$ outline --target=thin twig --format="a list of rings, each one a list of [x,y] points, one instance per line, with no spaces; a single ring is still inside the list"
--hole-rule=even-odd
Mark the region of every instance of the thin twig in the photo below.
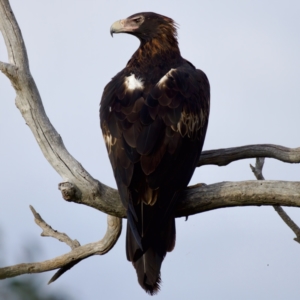
[[[265,180],[263,176],[262,171],[264,164],[265,158],[256,158],[256,163],[254,168],[250,163],[250,167],[252,171],[257,179],[258,180]]]
[[[21,32],[7,0],[0,0],[0,25],[6,44],[10,63],[18,68],[17,74],[18,80],[18,87],[14,86],[17,94],[16,103],[25,120],[35,137],[37,142],[46,158],[52,166],[61,176],[64,182],[59,186],[65,200],[86,205],[111,215],[124,218],[126,216],[126,212],[120,200],[118,192],[93,178],[71,154],[66,149],[62,139],[51,123],[45,112],[39,92],[30,72],[25,45],[22,36]],[[234,148],[204,151],[201,156],[200,165],[207,164],[213,164],[224,165],[238,159],[261,156],[262,155],[276,158],[290,162],[300,162],[300,149],[289,149],[284,147],[273,145],[253,145]],[[205,195],[201,193],[202,189],[193,189],[193,192],[200,192],[197,196],[198,202],[192,203],[187,199],[182,199],[182,203],[178,204],[181,208],[185,207],[184,215],[198,212],[202,210],[202,200]],[[251,205],[269,205],[270,202],[256,204],[255,200]],[[227,193],[229,206],[232,203],[230,193]],[[240,188],[244,189],[250,185],[246,184]],[[219,197],[219,189],[214,197]],[[197,203],[195,211],[191,212]],[[180,211],[175,214],[180,217]],[[219,186],[225,188],[221,182]],[[290,205],[295,205],[293,201]],[[232,194],[236,193],[233,189]],[[214,186],[208,187],[214,189]],[[289,189],[288,185],[285,189]]]
[[[288,225],[295,234],[297,236],[293,239],[297,242],[300,243],[300,229],[297,224],[293,221],[283,209],[281,206],[277,206],[275,205],[273,206],[275,210],[286,224]]]
[[[238,147],[231,148],[202,151],[198,166],[207,165],[211,164],[221,166],[225,166],[231,163],[231,162],[243,159],[254,158],[260,157],[261,158],[267,157],[272,158],[288,163],[300,163],[300,148],[289,148],[277,145],[269,144],[260,144],[256,145],[249,145]]]
[[[290,228],[295,234],[297,236],[293,239],[297,242],[300,243],[300,229],[297,224],[293,221],[283,209],[281,206],[277,205],[273,205],[273,207],[278,214],[282,219]],[[256,158],[256,163],[254,168],[250,163],[250,167],[254,174],[258,180],[265,180],[262,171],[264,163],[264,158]]]
[[[16,104],[38,143],[45,157],[56,171],[60,174],[64,182],[60,188],[66,200],[90,206],[107,213],[121,218],[126,217],[126,212],[120,200],[118,192],[93,178],[67,150],[60,136],[51,123],[45,112],[38,89],[30,72],[26,49],[20,29],[10,6],[8,0],[0,0],[0,26],[6,46],[10,65],[1,62],[0,67],[11,81],[17,94]],[[176,216],[185,216],[224,207],[255,205],[283,205],[300,207],[300,182],[286,182],[280,181],[276,182],[264,181],[263,183],[251,182],[224,182],[206,186],[194,187],[183,192],[176,211]],[[52,279],[54,280],[81,260],[93,255],[106,253],[114,246],[121,232],[121,220],[115,217],[108,216],[108,225],[106,235],[101,241],[74,248],[71,252],[53,259],[42,262],[29,264],[22,264],[0,269],[0,279],[11,277],[27,273],[38,273],[56,269],[60,269]],[[272,157],[286,162],[295,163],[300,163],[300,149],[291,149],[274,145],[253,145],[235,148],[206,151],[202,153],[199,165],[210,164],[225,165],[235,160],[253,157]]]
[[[66,243],[72,250],[80,246],[80,243],[76,240],[72,240],[67,234],[63,233],[61,233],[55,230],[43,220],[39,213],[37,213],[35,209],[30,205],[30,208],[33,214],[35,219],[35,223],[43,230],[41,234],[41,236],[50,237],[57,239],[62,242]]]
[[[122,220],[118,218],[111,216],[107,216],[107,230],[105,235],[102,240],[94,243],[87,244],[83,246],[80,246],[65,254],[52,259],[41,262],[29,263],[24,263],[2,268],[0,268],[0,279],[3,279],[13,277],[24,274],[39,273],[45,272],[57,269],[68,267],[69,269],[76,264],[73,263],[94,255],[101,255],[106,254],[109,250],[113,248],[119,237],[121,232],[122,226]]]

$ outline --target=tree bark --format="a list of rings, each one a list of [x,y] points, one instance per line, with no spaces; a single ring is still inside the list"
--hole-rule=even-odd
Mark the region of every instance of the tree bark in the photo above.
[[[0,279],[11,277],[26,273],[37,273],[60,268],[64,268],[58,277],[77,262],[92,255],[105,253],[111,249],[118,239],[121,229],[121,221],[117,218],[126,218],[126,212],[121,203],[117,190],[110,188],[92,177],[74,157],[65,148],[62,138],[52,125],[45,112],[39,92],[30,71],[27,54],[21,31],[9,4],[9,0],[0,0],[0,28],[6,45],[9,63],[0,62],[0,69],[10,80],[16,92],[16,104],[27,124],[31,130],[44,156],[61,177],[63,182],[58,185],[65,200],[89,206],[115,217],[108,217],[108,227],[106,235],[101,241],[83,246],[79,246],[71,240],[66,239],[73,247],[72,251],[59,257],[41,263],[23,264],[0,269]],[[189,188],[182,192],[176,210],[176,217],[182,217],[220,208],[239,206],[245,206],[278,205],[300,207],[300,182],[272,181],[246,181],[242,182],[224,182],[207,185],[202,184]],[[291,149],[276,145],[265,145],[252,145],[234,148],[204,151],[201,156],[198,166],[212,164],[223,166],[240,159],[260,157],[268,157],[291,163],[300,163],[300,148]]]
[[[45,157],[52,166],[60,175],[63,181],[59,186],[65,200],[87,205],[101,211],[111,215],[123,218],[127,215],[116,190],[109,187],[94,179],[72,155],[66,149],[60,136],[51,123],[46,114],[35,82],[30,72],[26,50],[22,35],[8,1],[0,0],[0,26],[8,52],[9,64],[0,62],[0,70],[11,80],[16,92],[16,104],[27,124],[30,128]],[[282,182],[270,182],[264,185],[254,182],[241,182],[239,183],[220,183],[199,188],[189,189],[183,193],[178,206],[177,217],[184,216],[222,207],[252,205],[278,205],[299,206],[295,201],[288,201],[287,198],[293,199],[294,188],[291,189],[292,183]],[[295,164],[300,162],[300,148],[291,149],[275,145],[252,145],[234,148],[204,151],[201,156],[198,166],[208,164],[225,165],[236,160],[253,157],[270,157]],[[284,193],[277,189],[279,185],[283,187]],[[277,193],[273,200],[269,193]],[[239,194],[237,189],[245,191]],[[208,201],[210,205],[202,204]],[[261,195],[270,195],[265,198]]]

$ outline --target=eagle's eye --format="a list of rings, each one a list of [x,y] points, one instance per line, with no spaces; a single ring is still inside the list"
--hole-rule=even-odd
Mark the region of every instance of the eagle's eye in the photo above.
[[[136,23],[140,23],[141,19],[141,17],[139,17],[132,20]]]

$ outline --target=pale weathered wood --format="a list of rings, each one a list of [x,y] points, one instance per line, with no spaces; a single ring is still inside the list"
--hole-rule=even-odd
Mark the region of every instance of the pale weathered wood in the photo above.
[[[221,208],[239,206],[251,206],[272,205],[276,205],[300,207],[300,182],[280,181],[244,181],[240,182],[225,182],[208,185],[204,185],[191,189],[187,189],[180,200],[177,209],[177,216],[186,216]]]
[[[277,145],[267,144],[261,144],[257,145],[249,145],[238,147],[222,149],[203,151],[200,158],[198,166],[213,164],[211,165],[225,166],[229,164],[234,161],[241,160],[239,159],[255,158],[259,157],[263,158],[265,157],[272,158],[288,163],[300,163],[300,148],[289,148]]]
[[[43,220],[39,213],[37,213],[35,209],[30,205],[30,208],[34,216],[35,222],[43,231],[42,230],[41,236],[48,237],[52,237],[57,239],[62,242],[66,243],[72,250],[80,246],[80,243],[76,240],[72,240],[67,234],[59,232],[60,231],[55,230]]]
[[[30,73],[26,51],[22,36],[14,16],[10,8],[7,0],[0,0],[0,25],[6,44],[8,50],[9,60],[12,65],[4,64],[0,64],[0,69],[6,74],[16,74],[13,81],[17,96],[16,101],[17,106],[34,135],[45,157],[56,171],[60,174],[64,182],[58,187],[62,190],[64,198],[68,201],[87,205],[108,214],[120,217],[126,217],[125,211],[121,203],[117,191],[101,183],[92,177],[72,155],[68,152],[63,143],[62,139],[49,120],[45,112],[38,90]],[[207,164],[214,164],[223,165],[235,160],[263,155],[280,159],[289,162],[299,162],[300,158],[299,149],[289,149],[281,146],[271,145],[254,145],[241,147],[225,149],[206,151],[201,155],[200,165]],[[182,200],[179,206],[183,209],[176,214],[179,216],[185,215],[193,209],[197,212],[201,211],[202,204],[196,201],[190,208],[190,202],[188,198],[187,201]],[[201,199],[201,190],[194,190],[200,193],[197,199]],[[14,72],[16,66],[19,70]],[[270,205],[267,203],[261,203],[261,204]],[[190,191],[186,194],[190,196]],[[230,197],[230,191],[227,195]]]
[[[61,268],[62,272],[56,276],[54,280],[77,262],[92,255],[105,253],[111,249],[118,239],[122,225],[120,218],[126,218],[126,212],[122,205],[117,191],[101,183],[90,175],[82,166],[67,150],[64,145],[61,137],[52,125],[46,114],[35,82],[30,72],[26,49],[21,32],[9,4],[9,0],[0,0],[0,27],[7,49],[9,63],[0,62],[0,69],[10,80],[16,92],[16,104],[27,124],[31,130],[46,159],[62,178],[63,182],[58,186],[65,200],[87,205],[108,214],[108,226],[106,234],[101,241],[83,246],[74,247],[71,252],[53,259],[38,263],[26,264],[21,264],[0,269],[0,279],[27,273],[38,273]],[[225,182],[208,185],[202,185],[187,189],[181,195],[176,212],[177,217],[186,216],[224,207],[242,206],[279,205],[300,207],[300,182],[268,181],[261,182],[253,181],[245,181],[243,182]],[[252,145],[234,148],[204,151],[200,157],[199,165],[214,164],[221,166],[236,160],[257,157],[271,157],[285,162],[294,163],[300,163],[300,148],[291,149],[275,145]]]
[[[15,265],[10,267],[0,268],[0,279],[3,279],[13,277],[24,274],[39,273],[54,270],[65,266],[75,261],[82,260],[93,255],[102,255],[106,253],[114,246],[118,239],[121,232],[122,224],[122,220],[116,217],[108,216],[107,221],[107,231],[103,239],[97,242],[74,248],[71,252],[65,254],[52,259],[41,262],[29,263],[24,263]]]
[[[77,186],[80,191],[79,198],[89,198],[92,202],[94,192],[99,196],[104,207],[108,205],[105,204],[105,196],[102,200],[102,195],[105,195],[105,186],[102,187],[100,183],[91,176],[81,165],[67,150],[64,145],[61,137],[52,125],[45,112],[38,89],[30,72],[26,50],[21,32],[7,0],[0,0],[0,26],[6,45],[10,64],[0,63],[0,70],[11,80],[16,92],[16,104],[39,145],[45,157],[56,171],[60,174],[64,181],[68,181]]]
[[[176,216],[181,217],[221,208],[236,206],[250,206],[273,205],[278,205],[300,207],[300,182],[278,181],[266,181],[262,182],[254,181],[242,181],[240,182],[224,182],[207,185],[196,186],[183,191],[177,206]],[[119,217],[124,218],[126,217],[126,211],[122,205],[118,206],[120,202],[117,190],[111,189],[110,188],[111,196],[110,200],[113,208],[112,214]],[[94,202],[85,202],[86,205],[99,209],[97,200]]]
[[[10,64],[0,62],[0,69],[10,80],[16,92],[16,104],[39,145],[45,157],[56,171],[60,174],[64,181],[69,182],[75,192],[74,197],[80,204],[82,198],[88,201],[93,201],[96,194],[100,197],[100,206],[107,206],[105,199],[110,203],[110,198],[105,198],[106,187],[93,178],[81,165],[78,161],[74,159],[66,149],[60,136],[49,120],[45,112],[38,89],[30,72],[26,49],[19,27],[9,4],[9,0],[0,0],[0,27],[7,49]],[[0,274],[0,278],[4,278],[16,276],[21,274],[41,272],[61,268],[54,280],[77,262],[92,255],[99,254],[104,254],[110,250],[115,244],[119,237],[122,227],[122,221],[116,217],[108,216],[108,222],[107,231],[104,237],[101,241],[83,246],[75,247],[76,242],[73,242],[73,250],[69,253],[54,259],[39,263],[29,264],[22,264],[1,269]],[[45,227],[42,219],[35,218]]]
[[[281,218],[291,230],[295,233],[296,237],[296,238],[293,239],[300,244],[300,229],[298,225],[294,222],[284,210],[281,206],[277,205],[273,205],[273,207],[278,214]],[[265,180],[264,175],[263,177],[262,171],[264,164],[264,158],[256,158],[256,163],[254,168],[250,163],[250,167],[257,179],[258,180]]]

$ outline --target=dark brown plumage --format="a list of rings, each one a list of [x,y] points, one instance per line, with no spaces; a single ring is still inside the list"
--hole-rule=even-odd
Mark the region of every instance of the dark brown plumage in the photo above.
[[[210,94],[209,82],[205,74],[182,57],[178,47],[176,25],[172,19],[153,13],[139,13],[114,23],[111,28],[111,33],[126,33],[134,35],[140,39],[141,44],[124,69],[115,76],[106,86],[103,93],[100,110],[101,127],[122,202],[127,210],[128,221],[126,243],[126,252],[128,260],[132,262],[136,270],[140,285],[151,295],[159,291],[161,265],[166,253],[172,251],[175,245],[175,226],[174,209],[180,191],[186,188],[192,176],[200,156],[208,123]]]

